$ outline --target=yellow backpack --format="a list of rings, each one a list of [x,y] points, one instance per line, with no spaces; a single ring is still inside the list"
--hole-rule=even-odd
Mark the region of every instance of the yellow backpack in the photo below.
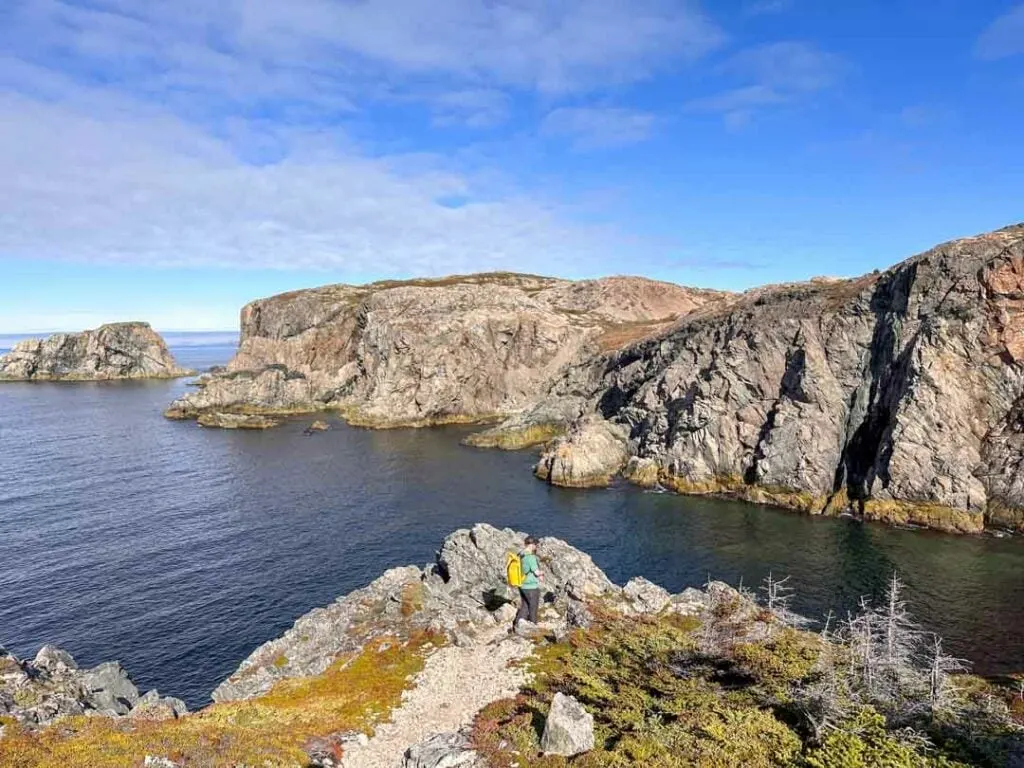
[[[518,588],[522,586],[523,582],[523,578],[522,563],[519,554],[513,552],[506,555],[506,570],[507,582],[510,586]]]

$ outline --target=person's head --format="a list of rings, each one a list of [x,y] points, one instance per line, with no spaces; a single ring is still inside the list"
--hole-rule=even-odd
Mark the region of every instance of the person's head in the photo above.
[[[525,541],[525,545],[526,549],[533,553],[537,552],[538,539],[532,535],[526,537]]]

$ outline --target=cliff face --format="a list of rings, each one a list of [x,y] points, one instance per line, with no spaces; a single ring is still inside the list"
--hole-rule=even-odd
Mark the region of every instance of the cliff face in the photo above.
[[[176,419],[214,413],[281,413],[339,409],[353,423],[370,426],[418,425],[479,420],[505,415],[534,402],[561,368],[657,331],[693,309],[723,300],[724,295],[637,278],[616,278],[578,282],[511,274],[487,274],[443,279],[380,283],[358,287],[339,285],[290,293],[254,302],[242,309],[240,349],[226,371],[200,379],[200,389],[172,404],[166,415]]]
[[[850,280],[767,287],[750,292],[734,303],[691,313],[667,333],[568,370],[551,391],[551,399],[584,402],[567,435],[549,445],[536,469],[539,476],[561,485],[602,484],[619,472],[641,484],[658,483],[688,493],[723,493],[818,513],[852,509],[872,518],[973,533],[986,525],[1023,527],[1024,504],[1024,225],[945,244],[881,273]],[[543,417],[526,414],[512,428]]]
[[[66,334],[56,334],[42,340],[29,340],[18,343],[10,352],[0,357],[0,381],[57,380],[75,381],[182,377],[193,373],[178,366],[162,338],[146,323],[132,322],[105,325],[95,330]]]

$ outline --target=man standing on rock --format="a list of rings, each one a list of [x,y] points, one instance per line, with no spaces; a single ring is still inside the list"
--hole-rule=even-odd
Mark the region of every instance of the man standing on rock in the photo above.
[[[525,546],[520,555],[523,580],[519,588],[521,600],[517,614],[513,624],[514,630],[521,619],[526,619],[532,623],[537,624],[540,595],[540,581],[543,577],[536,554],[538,541],[534,536],[528,536],[525,541]]]

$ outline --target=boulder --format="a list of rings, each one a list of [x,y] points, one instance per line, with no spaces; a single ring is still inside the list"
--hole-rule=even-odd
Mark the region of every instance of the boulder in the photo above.
[[[544,451],[535,468],[535,476],[554,485],[566,487],[606,487],[615,475],[624,467],[629,458],[627,429],[596,416],[589,416],[576,422],[566,436],[555,439]]]
[[[70,653],[51,645],[44,645],[39,651],[32,663],[36,668],[45,670],[52,674],[59,674],[70,671],[77,670],[78,666]]]
[[[154,720],[165,720],[176,719],[188,713],[187,707],[182,700],[170,697],[161,697],[158,691],[152,690],[143,695],[136,703],[128,715],[131,719]]]
[[[127,715],[138,702],[140,698],[139,691],[130,679],[127,673],[118,662],[108,662],[99,665],[85,672],[82,679],[88,693],[91,705],[102,713],[118,715]]]
[[[671,596],[665,589],[641,577],[637,577],[630,580],[622,590],[623,597],[629,601],[631,607],[635,612],[645,614],[658,614],[671,603]]]
[[[162,338],[147,323],[130,322],[104,325],[97,329],[76,333],[59,333],[43,339],[21,341],[7,354],[0,356],[0,381],[77,381],[184,377],[195,373],[178,366]]]
[[[585,629],[590,627],[593,621],[593,617],[585,603],[579,600],[570,600],[566,610],[565,620],[568,627]]]
[[[463,732],[436,734],[421,743],[409,748],[404,755],[402,768],[483,768],[485,764],[478,754],[471,747],[469,737]]]
[[[588,752],[594,748],[595,742],[593,716],[573,697],[558,692],[555,695],[546,720],[541,740],[541,749],[545,755],[557,755],[570,757]]]

